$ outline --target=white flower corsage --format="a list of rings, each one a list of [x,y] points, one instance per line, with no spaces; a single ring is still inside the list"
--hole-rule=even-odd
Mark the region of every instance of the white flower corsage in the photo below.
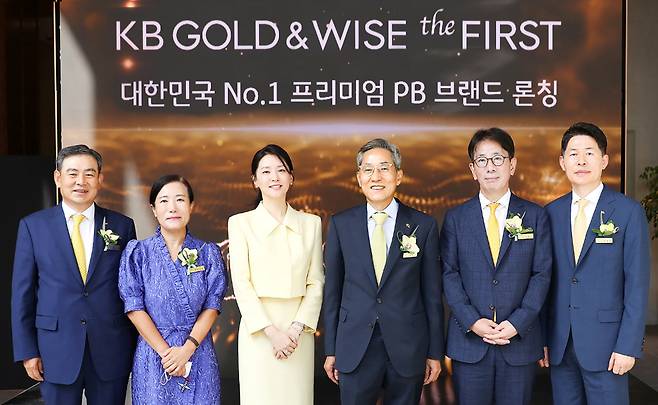
[[[104,251],[113,250],[120,250],[120,246],[118,244],[120,237],[119,235],[115,233],[110,229],[106,227],[107,223],[106,224],[106,219],[104,216],[102,227],[99,231],[99,234],[102,238],[104,242]]]
[[[181,252],[178,254],[177,258],[181,261],[182,265],[188,268],[186,272],[188,276],[196,272],[204,271],[206,267],[202,266],[197,266],[198,253],[197,249],[193,249],[183,248]]]
[[[403,258],[412,258],[417,256],[420,250],[416,242],[416,238],[415,234],[419,226],[416,226],[410,235],[405,235],[398,232],[397,236],[400,243],[400,249],[403,254]],[[410,228],[410,224],[406,224],[407,227]]]
[[[619,230],[619,226],[618,228],[611,219],[605,222],[603,217],[606,212],[602,211],[600,213],[600,225],[598,229],[591,229],[597,236],[595,240],[596,243],[610,244],[613,243],[613,238],[609,236],[616,234]]]
[[[508,217],[505,222],[505,228],[508,233],[510,238],[514,239],[515,241],[522,240],[533,239],[534,237],[533,229],[529,227],[523,227],[523,219],[525,215],[525,211],[523,214],[514,213],[510,213]]]

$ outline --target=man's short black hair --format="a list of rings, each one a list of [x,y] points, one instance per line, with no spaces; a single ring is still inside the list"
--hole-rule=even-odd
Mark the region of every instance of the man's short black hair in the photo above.
[[[597,126],[593,124],[585,122],[579,122],[574,124],[568,129],[567,129],[562,138],[561,145],[561,154],[564,155],[569,142],[574,136],[583,135],[592,137],[596,142],[603,155],[607,154],[607,138],[603,131]]]
[[[468,146],[468,154],[471,161],[474,159],[474,154],[476,146],[482,141],[489,140],[496,142],[509,154],[510,159],[514,157],[515,151],[514,143],[512,137],[505,131],[497,127],[493,127],[488,129],[481,129],[476,132],[471,139]]]

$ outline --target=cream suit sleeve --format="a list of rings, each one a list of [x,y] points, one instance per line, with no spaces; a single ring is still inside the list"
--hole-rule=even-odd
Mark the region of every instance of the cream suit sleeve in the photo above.
[[[234,292],[241,315],[246,324],[248,331],[253,334],[272,324],[263,307],[260,300],[255,291],[252,283],[247,240],[241,226],[241,222],[239,217],[234,216],[229,218],[228,225],[231,275]]]
[[[300,304],[299,308],[295,317],[295,321],[300,322],[305,325],[305,331],[311,333],[315,332],[321,308],[324,282],[324,273],[322,257],[322,229],[320,217],[314,216],[308,216],[309,220],[313,220],[313,229],[314,237],[310,260],[310,265],[307,273],[306,282],[306,292]]]

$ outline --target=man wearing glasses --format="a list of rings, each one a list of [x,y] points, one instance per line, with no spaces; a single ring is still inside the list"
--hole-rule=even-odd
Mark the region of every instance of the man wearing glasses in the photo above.
[[[468,146],[469,165],[473,178],[479,183],[479,194],[446,213],[441,233],[441,259],[446,300],[451,310],[447,340],[447,356],[453,360],[453,378],[459,403],[465,405],[510,404],[530,404],[535,369],[534,362],[543,357],[543,342],[538,317],[550,285],[551,271],[551,238],[547,215],[542,208],[511,193],[509,183],[517,165],[512,137],[498,127],[476,131]]]
[[[324,367],[328,377],[340,386],[341,404],[346,405],[374,405],[383,389],[385,405],[405,405],[419,403],[423,384],[429,384],[437,379],[441,369],[440,360],[443,355],[443,318],[437,225],[434,218],[406,206],[393,197],[403,175],[398,147],[382,139],[374,139],[362,146],[357,155],[357,179],[367,203],[334,215],[331,219],[325,250],[326,275],[323,306],[325,327],[325,350],[327,356]]]

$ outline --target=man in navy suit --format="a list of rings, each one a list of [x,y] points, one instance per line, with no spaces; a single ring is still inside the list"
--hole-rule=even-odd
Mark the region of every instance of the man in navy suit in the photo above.
[[[645,324],[650,269],[648,228],[644,209],[636,202],[602,184],[602,173],[608,164],[606,135],[597,126],[587,123],[576,123],[567,130],[562,138],[559,162],[572,186],[572,191],[549,204],[547,208],[553,233],[553,280],[546,305],[546,333],[548,349],[541,365],[548,366],[550,360],[554,402],[560,405],[593,404],[629,404],[627,372],[633,367],[636,358],[640,357]]]
[[[542,208],[511,193],[509,183],[517,165],[513,141],[508,133],[498,128],[476,131],[468,146],[469,166],[473,177],[479,184],[479,194],[462,204],[449,210],[444,219],[440,240],[444,290],[451,314],[448,326],[447,354],[453,361],[453,377],[459,404],[464,405],[508,404],[530,404],[536,361],[543,356],[543,344],[538,316],[550,285],[551,271],[551,241],[547,215]]]
[[[89,404],[124,404],[128,375],[130,371],[136,335],[130,323],[123,313],[123,304],[118,293],[118,273],[121,250],[129,240],[136,238],[134,224],[130,218],[96,205],[94,201],[103,181],[101,155],[83,144],[62,148],[57,158],[54,180],[61,193],[62,201],[60,205],[34,213],[22,219],[19,225],[13,271],[11,310],[14,357],[17,362],[21,360],[30,378],[41,382],[41,392],[46,404],[59,405],[80,404],[83,390]]]
[[[374,139],[362,146],[357,155],[357,179],[367,203],[339,213],[331,217],[325,249],[326,274],[323,306],[325,327],[325,351],[327,356],[324,367],[328,377],[340,387],[341,404],[346,405],[374,405],[381,390],[384,390],[384,405],[418,404],[423,384],[429,384],[437,379],[441,369],[440,360],[443,355],[443,318],[439,261],[437,224],[434,218],[408,207],[394,198],[394,194],[402,179],[401,156],[397,147],[382,139]]]

